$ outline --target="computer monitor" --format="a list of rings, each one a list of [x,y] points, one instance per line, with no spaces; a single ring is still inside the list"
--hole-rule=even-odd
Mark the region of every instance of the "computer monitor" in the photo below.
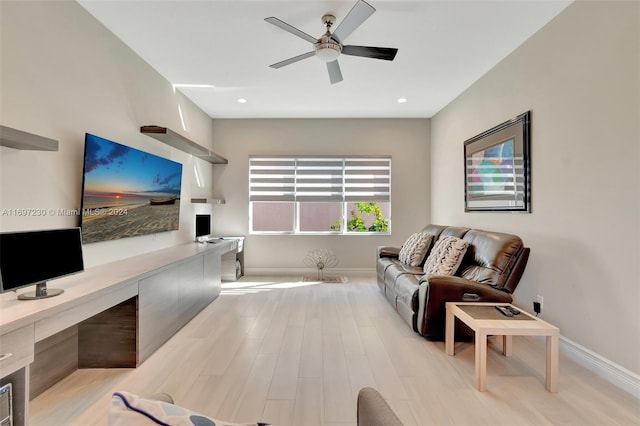
[[[199,241],[204,237],[208,237],[211,233],[211,214],[196,214],[196,234],[195,236],[197,241]]]
[[[71,228],[46,230],[11,232],[0,232],[0,293],[12,291],[28,286],[36,285],[35,291],[21,294],[17,297],[22,300],[38,299],[55,296],[64,293],[62,289],[47,288],[47,281],[84,271],[81,231],[79,227]]]

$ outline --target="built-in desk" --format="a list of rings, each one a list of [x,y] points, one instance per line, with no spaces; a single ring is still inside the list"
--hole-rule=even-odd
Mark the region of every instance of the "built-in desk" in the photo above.
[[[244,275],[244,237],[211,237],[208,241],[216,242],[232,240],[236,240],[236,249],[223,254],[221,259],[222,263],[222,267],[221,271],[222,277],[222,281],[236,281],[240,276]]]
[[[15,293],[3,294],[0,303],[0,383],[12,382],[14,390],[14,426],[28,425],[28,401],[35,388],[50,386],[57,376],[69,373],[55,369],[57,353],[64,352],[68,358],[77,354],[76,368],[106,367],[137,367],[178,330],[219,295],[221,283],[221,257],[227,253],[237,251],[237,240],[226,240],[213,244],[189,243],[90,268],[78,274],[50,281],[48,287],[64,289],[64,293],[52,298],[24,301],[18,300]],[[64,351],[59,350],[60,345],[66,345]],[[49,349],[58,345],[58,351]]]

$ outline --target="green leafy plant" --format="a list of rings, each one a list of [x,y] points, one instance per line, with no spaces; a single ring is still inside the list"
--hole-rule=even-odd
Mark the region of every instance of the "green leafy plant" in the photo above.
[[[376,202],[359,202],[354,204],[359,211],[352,210],[350,211],[351,218],[346,223],[346,230],[353,232],[388,232],[388,220],[385,218],[381,208]],[[375,219],[371,225],[367,228],[363,215],[370,216],[374,216]],[[339,218],[331,227],[332,230],[337,231],[341,229],[342,222]]]
[[[367,229],[365,225],[364,220],[362,217],[362,210],[359,209],[361,213],[357,214],[353,209],[351,212],[351,219],[347,221],[347,230],[354,232],[367,232]]]

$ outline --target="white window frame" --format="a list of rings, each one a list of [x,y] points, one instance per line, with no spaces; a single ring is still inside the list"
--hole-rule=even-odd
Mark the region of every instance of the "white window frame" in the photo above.
[[[249,234],[344,235],[391,235],[391,156],[252,156],[249,159]],[[349,231],[345,229],[349,213],[347,208],[348,202],[376,202],[389,203],[387,232],[361,232]],[[253,202],[271,202],[295,202],[294,222],[293,231],[253,231]],[[309,202],[341,202],[342,224],[340,231],[329,230],[325,231],[300,231],[300,204]]]

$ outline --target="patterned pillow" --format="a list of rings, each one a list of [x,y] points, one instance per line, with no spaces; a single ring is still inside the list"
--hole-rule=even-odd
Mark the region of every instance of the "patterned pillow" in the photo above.
[[[435,244],[426,261],[423,270],[425,275],[454,275],[461,264],[468,247],[469,243],[457,237],[448,236],[440,238]]]
[[[170,403],[143,398],[128,392],[121,391],[113,394],[109,411],[108,425],[113,426],[141,426],[150,425],[193,426],[257,426],[266,425],[263,423],[232,423],[214,419]]]
[[[434,237],[432,234],[424,233],[413,233],[402,246],[398,255],[398,258],[401,262],[411,266],[420,266],[424,261],[424,259]]]

